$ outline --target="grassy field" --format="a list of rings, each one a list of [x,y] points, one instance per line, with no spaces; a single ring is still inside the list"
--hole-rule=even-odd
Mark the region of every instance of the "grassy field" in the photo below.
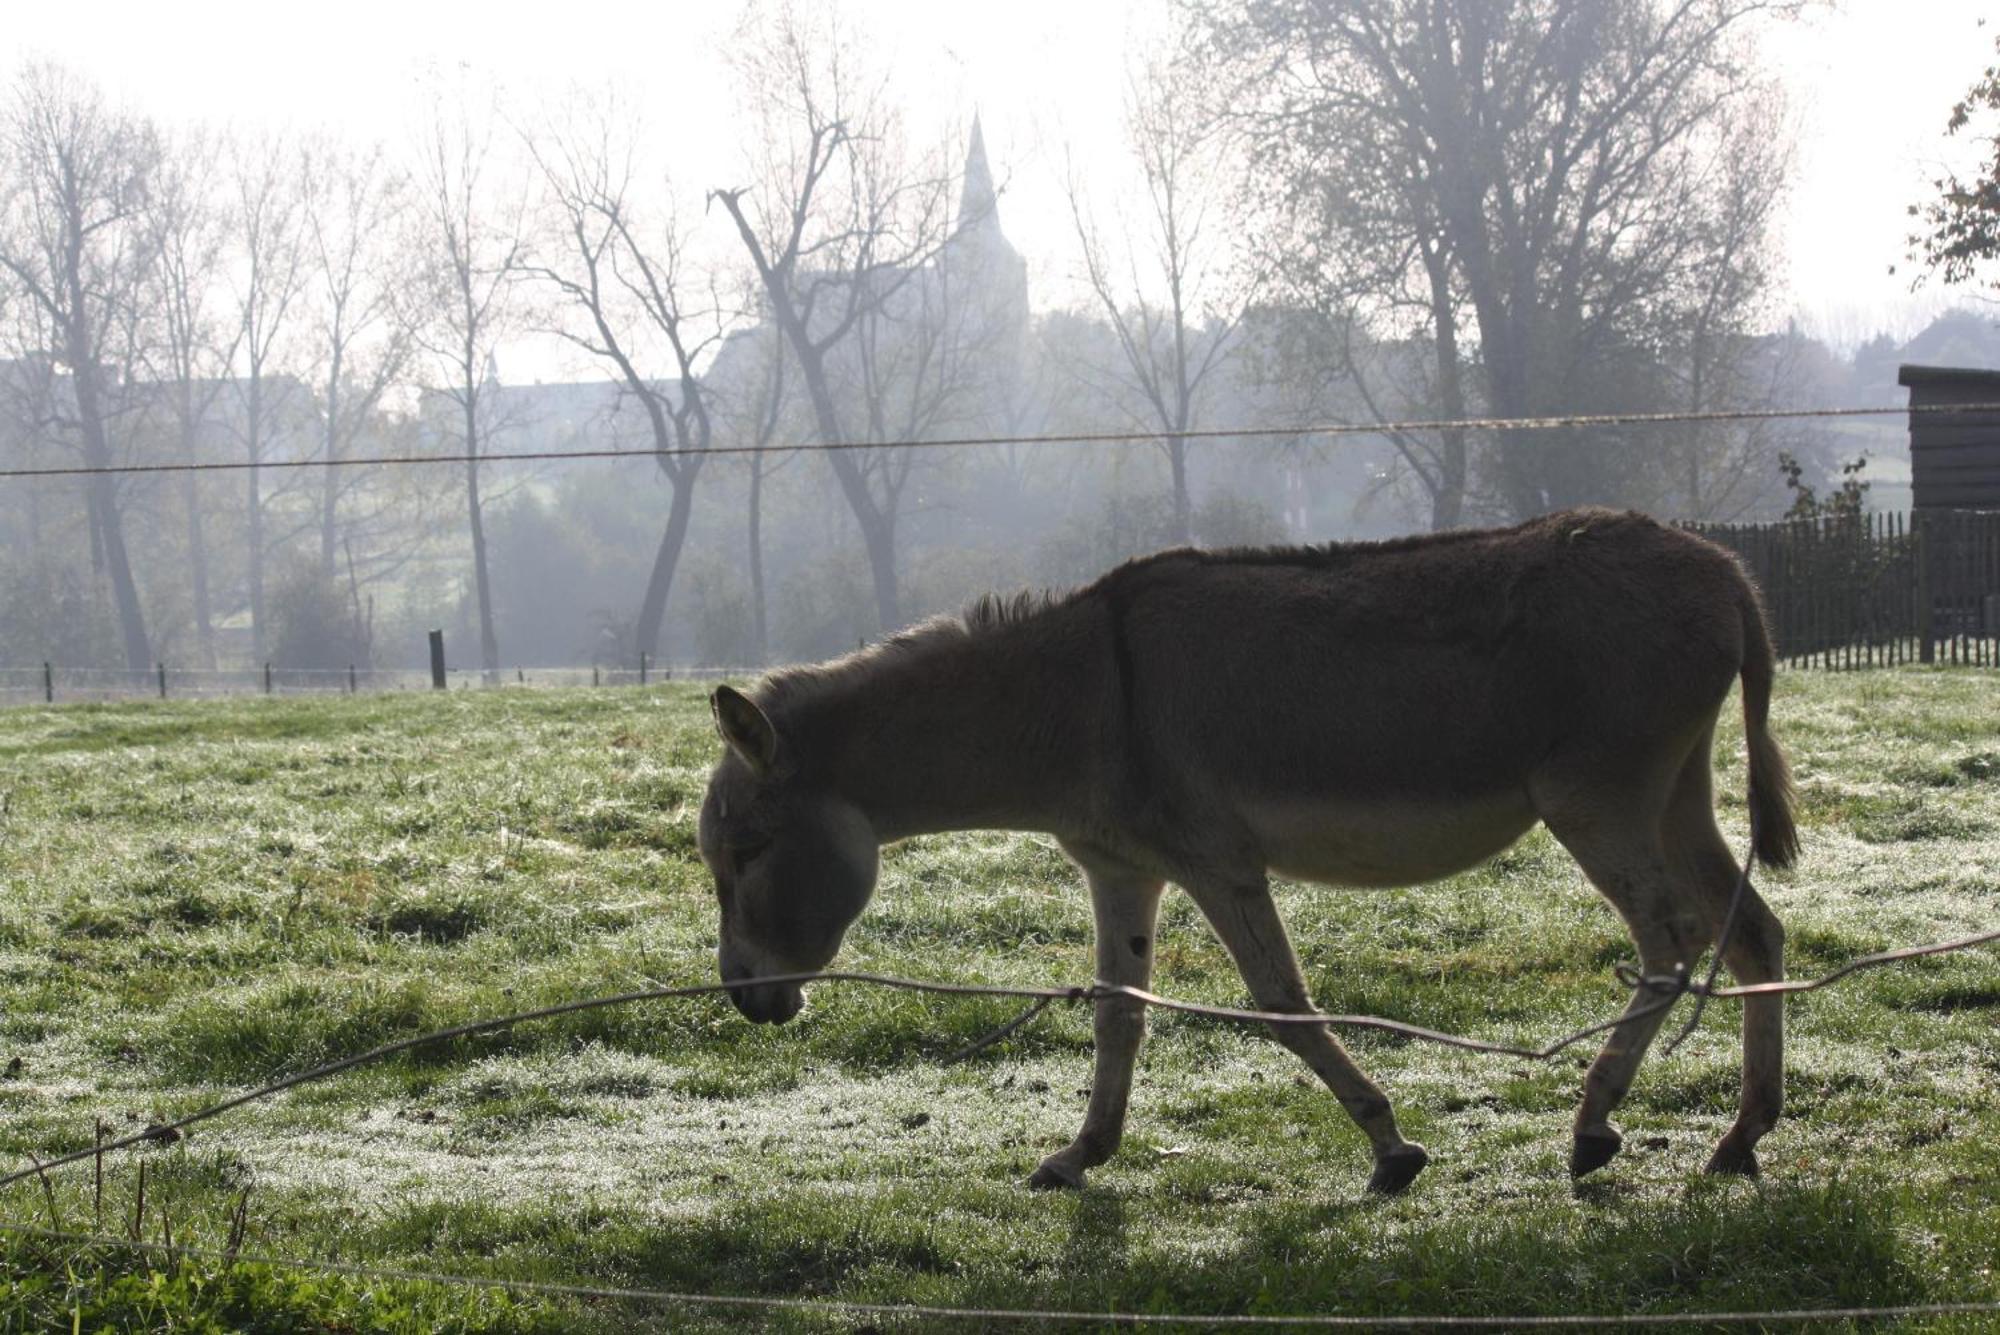
[[[1792,1003],[1788,1118],[1765,1143],[1763,1181],[1707,1180],[1697,1171],[1735,1107],[1736,1010],[1720,1004],[1680,1053],[1648,1062],[1622,1116],[1629,1153],[1579,1187],[1564,1169],[1581,1053],[1541,1066],[1358,1035],[1351,1043],[1435,1161],[1405,1198],[1366,1199],[1367,1146],[1303,1066],[1262,1036],[1204,1020],[1156,1017],[1124,1149],[1080,1195],[1028,1193],[1024,1176],[1077,1128],[1089,1075],[1088,1016],[1069,1008],[961,1066],[940,1058],[1013,1013],[1013,1006],[824,985],[791,1027],[753,1028],[717,998],[593,1012],[413,1055],[223,1116],[182,1141],[108,1159],[100,1197],[87,1164],[0,1192],[0,1217],[21,1224],[126,1233],[146,1162],[144,1236],[218,1247],[247,1188],[247,1250],[454,1272],[723,1293],[1085,1310],[1478,1314],[1711,1310],[2000,1299],[2000,958],[1988,950],[1885,969]],[[273,1077],[431,1027],[572,998],[711,977],[715,916],[691,821],[716,749],[699,692],[673,688],[62,707],[0,714],[0,1163],[88,1146],[98,1118],[121,1134]],[[1908,670],[1784,679],[1775,714],[1801,779],[1806,856],[1796,874],[1761,879],[1789,931],[1793,973],[1818,973],[1865,952],[1988,928],[2000,879],[2000,676]],[[1510,1041],[1537,1041],[1616,1013],[1624,934],[1557,845],[1539,831],[1488,867],[1399,893],[1285,887],[1281,895],[1320,1004]],[[0,1328],[722,1329],[754,1318],[625,1302],[513,1299],[478,1291],[163,1260],[0,1237]],[[849,939],[844,968],[1047,986],[1088,979],[1090,918],[1077,878],[1045,838],[996,834],[917,839],[887,852],[878,899]],[[1187,998],[1240,1004],[1243,987],[1190,905],[1173,896],[1162,921],[1157,988]],[[1725,830],[1743,839],[1741,739],[1732,726],[1717,749]],[[909,1320],[762,1313],[757,1324],[791,1329],[911,1328]],[[1992,1329],[1966,1317],[1909,1328]]]

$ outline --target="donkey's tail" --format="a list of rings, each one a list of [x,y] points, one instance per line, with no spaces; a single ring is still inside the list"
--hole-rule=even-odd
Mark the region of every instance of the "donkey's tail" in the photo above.
[[[1800,847],[1794,816],[1794,787],[1785,753],[1768,729],[1768,717],[1775,670],[1775,655],[1760,597],[1746,582],[1743,588],[1742,615],[1744,634],[1744,657],[1741,669],[1745,734],[1748,754],[1748,799],[1755,857],[1765,865],[1777,868],[1792,866]]]

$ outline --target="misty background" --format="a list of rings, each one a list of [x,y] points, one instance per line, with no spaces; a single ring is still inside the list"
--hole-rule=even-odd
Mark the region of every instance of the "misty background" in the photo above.
[[[373,103],[223,117],[149,105],[72,55],[23,54],[0,87],[0,468],[62,469],[196,463],[225,469],[0,478],[0,667],[362,668],[416,665],[441,626],[457,662],[487,669],[651,661],[741,667],[829,656],[994,588],[1081,583],[1127,556],[1169,545],[1325,541],[1519,519],[1585,501],[1710,522],[1775,518],[1864,458],[1869,505],[1907,506],[1907,441],[1898,418],[1677,423],[1554,432],[1398,430],[1325,437],[1309,426],[1488,417],[1895,405],[1898,364],[2000,366],[1993,318],[1910,286],[1902,238],[1850,260],[1873,281],[1803,301],[1793,254],[1834,223],[1800,214],[1821,145],[1797,96],[1799,43],[1836,10],[1773,0],[1191,0],[1133,9],[1094,57],[1094,102],[1067,102],[996,152],[982,106],[912,54],[891,8],[742,3],[705,10],[658,79],[694,60],[705,102],[663,104],[644,78],[596,76],[557,42],[544,78],[505,78],[474,64],[399,61],[396,125]],[[1917,85],[1940,155],[1956,78]],[[1875,178],[1897,217],[1922,196],[1897,167]],[[630,451],[631,459],[517,460],[509,454]],[[1965,25],[1973,70],[1992,48]],[[915,450],[909,441],[1004,440]]]

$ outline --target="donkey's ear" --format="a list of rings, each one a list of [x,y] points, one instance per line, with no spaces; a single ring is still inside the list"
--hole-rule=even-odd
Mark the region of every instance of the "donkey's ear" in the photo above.
[[[717,686],[711,697],[711,705],[722,739],[758,774],[769,771],[776,757],[777,737],[771,721],[752,700],[729,685]]]

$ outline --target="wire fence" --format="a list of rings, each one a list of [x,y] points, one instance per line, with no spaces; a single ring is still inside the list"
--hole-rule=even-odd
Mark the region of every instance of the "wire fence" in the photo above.
[[[265,667],[257,668],[193,669],[164,664],[141,670],[44,665],[0,668],[0,706],[144,699],[220,699],[256,696],[315,697],[440,689],[430,669],[355,666],[325,669]],[[443,689],[461,690],[492,686],[561,689],[658,685],[673,681],[714,681],[753,678],[771,669],[762,667],[648,662],[640,666],[511,667],[491,673],[478,669],[446,668]]]
[[[304,1259],[64,1231],[0,1222],[0,1233],[51,1243],[236,1266],[259,1266],[372,1280],[484,1289],[531,1297],[559,1297],[720,1310],[809,1313],[827,1317],[913,1319],[983,1324],[1070,1324],[1127,1327],[1219,1327],[1399,1330],[1460,1329],[1606,1329],[1701,1325],[1793,1325],[2000,1313],[2000,1302],[1988,1301],[1843,1308],[1588,1314],[1442,1315],[1292,1313],[1144,1313],[1112,1310],[983,1308],[920,1304],[882,1303],[777,1295],[740,1295],[616,1287],[459,1274],[327,1260]]]
[[[1437,1030],[1382,1016],[1236,1008],[1176,999],[1134,987],[1097,980],[1087,986],[1043,987],[939,981],[851,971],[817,971],[636,990],[473,1021],[392,1042],[295,1074],[139,1132],[31,1164],[0,1177],[0,1188],[58,1168],[144,1143],[177,1141],[189,1127],[241,1107],[417,1048],[586,1011],[666,999],[683,999],[760,986],[847,983],[942,995],[1029,999],[1029,1010],[953,1055],[960,1060],[1002,1040],[1057,1002],[1086,1003],[1125,998],[1150,1008],[1243,1024],[1358,1028],[1483,1054],[1546,1061],[1585,1040],[1670,1007],[1690,994],[1702,1001],[1815,991],[1870,968],[1974,948],[2000,941],[2000,929],[1942,942],[1892,949],[1858,958],[1818,978],[1724,987],[1693,979],[1685,971],[1669,976],[1646,975],[1629,964],[1614,973],[1625,987],[1657,996],[1655,1003],[1569,1033],[1538,1047],[1501,1043]]]
[[[1924,521],[1943,535],[1983,523],[1984,544],[1937,540],[1928,559],[1907,566],[1926,578],[1955,580],[1952,590],[1888,588],[1883,573],[1891,559],[1837,562],[1827,554],[1848,552],[1853,523],[1688,526],[1740,552],[1773,604],[1781,649],[1795,664],[1866,667],[1915,655],[1928,663],[1937,639],[1949,661],[2000,663],[2000,549],[1991,541],[1994,515],[1931,515]],[[877,449],[922,450],[982,447],[1391,436],[1433,431],[1544,432],[1625,426],[1898,416],[1921,418],[2000,414],[2000,403],[1912,403],[1903,405],[1329,422],[1188,429],[965,436],[896,441],[799,442],[755,447],[529,450],[310,458],[200,460],[4,468],[0,479],[312,468],[664,458],[685,455],[830,453]],[[151,669],[78,668],[55,665],[0,667],[0,705],[79,700],[335,694],[503,684],[560,687],[651,684],[661,679],[710,680],[759,675],[765,668],[703,664],[648,665],[640,664],[450,669],[442,683],[427,678],[423,669],[369,667],[205,669],[160,663]],[[1882,551],[1899,550],[1917,523],[1914,515],[1890,536],[1886,520],[1867,519],[1869,535],[1883,524]]]
[[[1186,1001],[1099,980],[1086,987],[1048,988],[940,981],[851,972],[827,971],[658,988],[582,1000],[467,1023],[393,1042],[282,1079],[179,1118],[115,1140],[98,1139],[91,1148],[32,1162],[0,1178],[0,1189],[35,1177],[46,1191],[52,1223],[59,1223],[49,1172],[86,1160],[94,1160],[101,1185],[105,1155],[143,1143],[176,1143],[193,1125],[256,1101],[430,1044],[586,1010],[774,984],[850,983],[945,995],[1031,999],[1029,1010],[955,1054],[953,1061],[996,1044],[1058,1003],[1092,1003],[1124,998],[1148,1007],[1244,1024],[1357,1027],[1480,1053],[1544,1061],[1587,1039],[1694,996],[1704,1001],[1819,990],[1870,968],[1970,949],[2000,941],[2000,929],[1943,942],[1879,951],[1812,979],[1723,987],[1693,979],[1684,969],[1670,976],[1650,976],[1624,965],[1615,974],[1628,987],[1657,994],[1657,1002],[1531,1048],[1451,1034],[1379,1016],[1255,1010]],[[370,1279],[495,1289],[521,1295],[643,1302],[699,1308],[814,1312],[831,1316],[897,1317],[984,1324],[1095,1323],[1122,1326],[1230,1326],[1401,1329],[1615,1328],[1689,1324],[1732,1325],[1798,1324],[2000,1313],[2000,1302],[1746,1311],[1502,1316],[1180,1313],[954,1307],[763,1295],[734,1295],[534,1281],[242,1253],[238,1246],[247,1194],[232,1227],[231,1247],[218,1250],[0,1223],[0,1232],[50,1242],[239,1265],[260,1265]]]
[[[1437,432],[1541,432],[1632,426],[1909,416],[1913,418],[2000,413],[2000,403],[1914,403],[1890,406],[1815,407],[1322,422],[1162,430],[977,435],[881,441],[860,440],[791,442],[781,445],[495,451],[259,459],[189,460],[101,465],[53,465],[0,469],[0,480],[86,476],[467,464],[500,464],[556,461],[840,453],[877,450],[930,450],[1049,445],[1081,445],[1406,435]]]

